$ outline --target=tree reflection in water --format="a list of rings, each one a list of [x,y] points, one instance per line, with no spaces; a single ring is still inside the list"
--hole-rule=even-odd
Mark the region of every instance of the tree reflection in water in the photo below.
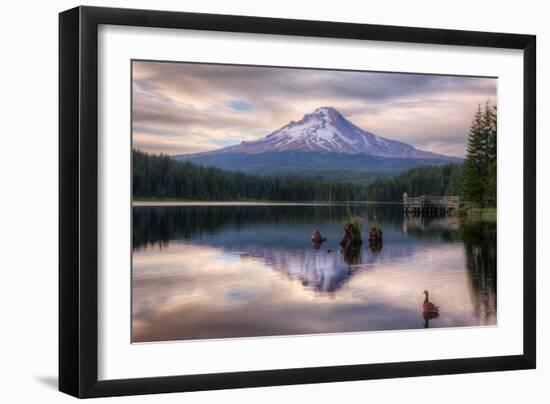
[[[474,307],[477,315],[483,324],[496,318],[497,298],[497,272],[496,223],[490,222],[476,221],[474,222],[464,222],[461,226],[461,235],[464,242],[464,246],[466,254],[466,266],[470,275],[471,296],[474,301]]]

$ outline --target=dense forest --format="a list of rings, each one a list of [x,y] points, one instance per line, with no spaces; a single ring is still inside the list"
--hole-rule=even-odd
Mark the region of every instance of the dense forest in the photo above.
[[[403,193],[406,192],[411,196],[428,195],[459,195],[462,187],[462,182],[463,164],[448,164],[443,166],[429,166],[413,168],[392,178],[372,182],[367,188],[367,192],[371,201],[387,202],[399,202],[403,200]]]
[[[407,192],[410,196],[431,195],[459,195],[461,191],[463,176],[463,164],[449,164],[442,166],[427,166],[414,168],[392,178],[375,181],[368,185],[367,192],[371,201],[389,201],[398,202],[402,201],[403,192]]]
[[[323,181],[311,179],[297,179],[282,177],[255,176],[238,172],[228,171],[213,167],[205,167],[189,162],[179,162],[166,155],[156,155],[133,150],[133,198],[142,199],[221,200],[260,200],[283,201],[358,201],[367,199],[366,186],[334,181]]]
[[[133,198],[142,199],[235,200],[309,201],[380,201],[397,202],[401,201],[403,192],[407,192],[411,195],[432,194],[442,195],[459,193],[462,182],[462,164],[452,164],[441,166],[428,166],[411,169],[391,179],[375,181],[369,185],[354,184],[337,181],[326,181],[311,179],[301,179],[281,177],[257,176],[210,167],[206,167],[190,162],[178,162],[166,155],[156,155],[133,150]]]

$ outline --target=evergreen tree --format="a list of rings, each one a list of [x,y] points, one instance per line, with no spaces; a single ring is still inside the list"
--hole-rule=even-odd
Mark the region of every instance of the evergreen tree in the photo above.
[[[488,207],[496,207],[497,199],[497,169],[496,167],[497,165],[495,160],[488,165],[486,179],[486,186],[484,194],[483,202],[483,206]]]
[[[495,207],[497,200],[497,144],[497,111],[496,106],[492,106],[487,102],[484,117],[484,123],[488,138],[487,151],[487,166],[486,183],[483,201],[483,206]]]
[[[496,160],[497,150],[497,123],[496,106],[491,105],[487,101],[485,108],[483,119],[483,123],[484,129],[486,133],[487,141],[486,154],[487,152],[488,163]]]
[[[469,134],[466,159],[464,165],[464,175],[462,187],[462,199],[479,207],[496,206],[496,167],[497,139],[496,108],[487,101],[483,114],[480,105],[479,105],[471,126]]]
[[[486,156],[486,132],[484,126],[483,115],[479,104],[478,109],[474,116],[469,133],[466,159],[464,163],[464,174],[462,190],[462,196],[463,200],[473,203],[478,206],[482,205],[485,187],[485,182],[487,173]]]

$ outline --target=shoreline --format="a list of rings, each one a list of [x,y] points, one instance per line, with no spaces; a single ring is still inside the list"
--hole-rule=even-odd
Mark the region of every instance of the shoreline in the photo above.
[[[403,206],[401,202],[354,201],[344,202],[310,201],[299,201],[295,202],[289,201],[264,201],[260,200],[254,201],[222,201],[200,200],[185,200],[139,199],[131,202],[131,207],[157,207],[212,206],[370,206],[374,205],[381,206]],[[470,221],[492,221],[496,222],[496,208],[485,208],[461,207],[448,215],[448,216]]]
[[[301,202],[279,201],[215,201],[169,200],[133,200],[131,205],[136,207],[159,206],[332,206],[363,205],[401,205],[401,203],[393,202],[380,202],[360,201],[338,202],[327,202],[319,201]]]

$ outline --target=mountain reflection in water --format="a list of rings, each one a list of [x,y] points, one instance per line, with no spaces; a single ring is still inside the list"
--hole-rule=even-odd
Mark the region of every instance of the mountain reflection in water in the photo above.
[[[404,220],[400,206],[349,205],[313,206],[203,206],[133,207],[133,342],[172,340],[405,329],[421,328],[425,326],[422,310],[423,290],[429,290],[431,300],[441,307],[440,317],[429,322],[430,327],[489,325],[496,323],[496,225],[492,223],[462,223],[453,218]],[[370,221],[375,215],[384,231],[384,240],[381,246],[370,246],[367,242],[351,255],[342,253],[339,245],[343,224],[350,215],[363,217],[363,241]],[[308,238],[317,228],[327,240],[316,249]]]

